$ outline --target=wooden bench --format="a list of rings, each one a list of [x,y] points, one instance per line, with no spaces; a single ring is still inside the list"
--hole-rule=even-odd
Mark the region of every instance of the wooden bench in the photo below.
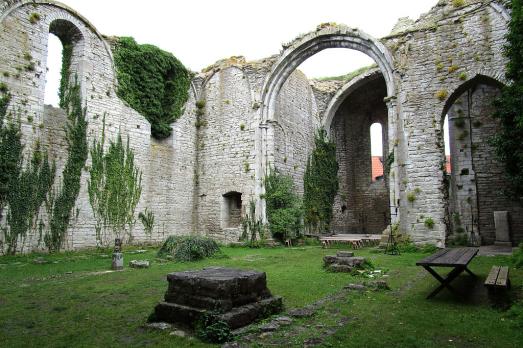
[[[489,290],[501,289],[505,289],[510,287],[509,270],[507,266],[493,266],[490,271],[484,284]]]

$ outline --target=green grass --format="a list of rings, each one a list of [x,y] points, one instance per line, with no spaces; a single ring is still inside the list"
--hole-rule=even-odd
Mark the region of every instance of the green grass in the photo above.
[[[317,78],[317,80],[322,81],[334,80],[335,81],[345,81],[347,82],[362,74],[363,74],[372,69],[377,67],[376,63],[368,66],[362,67],[356,70],[344,75],[336,76],[323,77]]]
[[[286,308],[301,307],[338,292],[348,283],[362,282],[366,279],[343,274],[325,272],[322,267],[322,256],[336,252],[313,247],[287,249],[282,248],[268,249],[222,248],[224,257],[189,263],[161,262],[155,258],[156,250],[150,249],[144,254],[125,253],[125,264],[134,259],[147,259],[153,261],[150,269],[135,270],[127,267],[123,272],[107,272],[111,263],[110,252],[92,251],[51,255],[31,255],[11,257],[0,257],[0,340],[2,347],[134,347],[143,346],[166,347],[210,347],[194,338],[180,338],[164,332],[144,330],[142,325],[167,288],[165,274],[172,272],[218,265],[267,271],[268,285],[273,294],[283,296]],[[434,346],[517,347],[523,340],[523,332],[502,312],[491,308],[482,294],[463,304],[444,291],[433,300],[426,300],[425,296],[437,285],[436,281],[414,262],[427,254],[416,253],[393,256],[372,253],[368,250],[358,250],[356,254],[368,257],[377,269],[388,270],[388,282],[393,290],[384,292],[351,293],[322,307],[313,319],[298,321],[283,331],[272,335],[270,339],[282,342],[289,346],[303,346],[304,341],[321,333],[320,329],[300,330],[300,326],[313,325],[336,326],[336,333],[324,337],[323,345],[337,347],[430,347]],[[484,280],[492,264],[502,265],[509,264],[509,259],[502,257],[476,257],[471,264],[471,270]],[[514,289],[523,284],[523,270],[510,269]],[[340,327],[335,322],[340,315],[348,318],[348,322]],[[50,262],[42,265],[31,263],[37,257],[42,257]],[[266,339],[260,339],[254,345],[269,343]]]

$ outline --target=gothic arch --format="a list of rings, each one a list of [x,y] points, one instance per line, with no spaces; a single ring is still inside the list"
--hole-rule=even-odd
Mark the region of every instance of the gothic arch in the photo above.
[[[369,56],[375,61],[385,78],[388,96],[394,96],[396,93],[393,77],[393,60],[392,56],[386,47],[380,42],[369,35],[357,29],[350,28],[342,25],[328,26],[300,37],[287,46],[274,65],[264,84],[261,98],[263,107],[262,110],[262,122],[273,120],[277,95],[284,83],[292,72],[303,62],[308,58],[325,49],[332,48],[345,48],[357,50]]]

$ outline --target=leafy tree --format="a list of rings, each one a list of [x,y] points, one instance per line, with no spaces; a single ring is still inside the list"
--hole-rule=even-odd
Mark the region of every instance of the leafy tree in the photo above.
[[[493,142],[497,154],[505,166],[505,170],[509,180],[510,186],[510,195],[516,198],[523,197],[523,0],[512,0],[512,16],[507,37],[507,43],[504,54],[509,58],[507,68],[506,77],[513,83],[503,88],[501,96],[495,103],[497,109],[494,115],[500,122],[501,126],[501,131],[494,137]]]

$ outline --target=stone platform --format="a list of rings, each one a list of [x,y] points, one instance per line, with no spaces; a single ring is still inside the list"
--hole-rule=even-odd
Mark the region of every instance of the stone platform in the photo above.
[[[165,297],[165,301],[158,304],[155,309],[156,320],[180,324],[193,327],[204,314],[209,311],[215,311],[219,313],[218,317],[229,325],[232,330],[249,324],[254,321],[278,312],[282,310],[282,298],[272,296],[266,284],[266,274],[263,272],[215,267],[217,268],[208,268],[198,271],[189,271],[172,273],[167,276],[169,284]]]
[[[354,254],[352,252],[344,251],[338,251],[336,256],[324,256],[324,267],[331,271],[336,272],[345,272],[349,273],[356,269],[361,269],[365,263],[365,258],[361,257],[354,257]]]

